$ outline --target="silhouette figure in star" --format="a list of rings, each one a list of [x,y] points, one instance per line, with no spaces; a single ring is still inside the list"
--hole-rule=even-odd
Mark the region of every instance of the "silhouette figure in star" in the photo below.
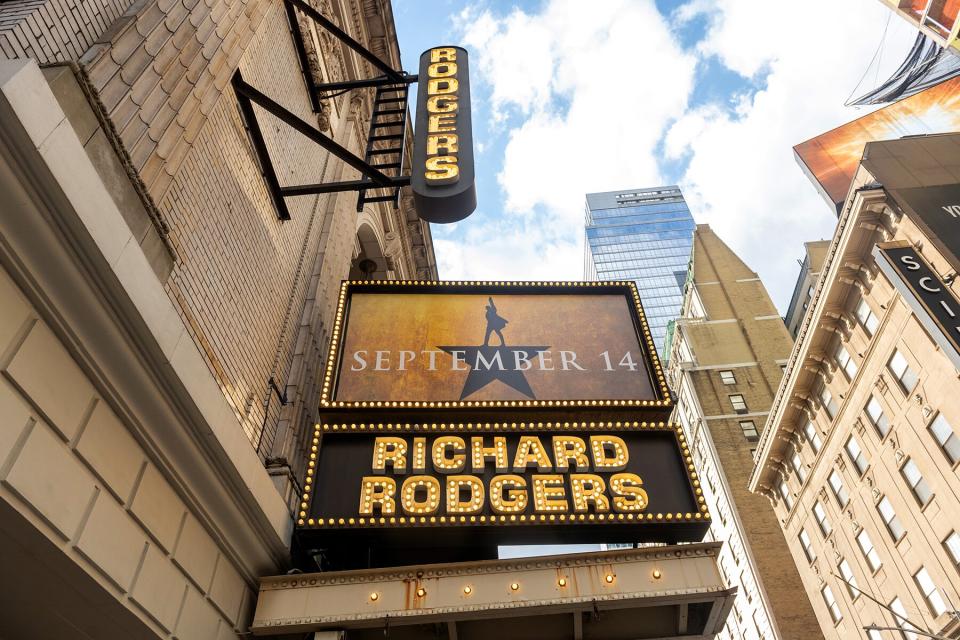
[[[497,310],[491,297],[488,297],[489,304],[485,308],[485,315],[487,323],[486,328],[484,342],[484,347],[489,346],[489,340],[492,333],[496,333],[501,342],[501,346],[505,346],[505,340],[501,330],[507,325],[508,321],[497,314]]]

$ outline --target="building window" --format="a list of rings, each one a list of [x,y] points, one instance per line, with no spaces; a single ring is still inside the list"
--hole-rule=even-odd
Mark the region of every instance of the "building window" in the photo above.
[[[753,442],[759,440],[759,435],[755,423],[752,421],[740,421],[739,424],[745,438],[749,441]]]
[[[747,406],[744,399],[742,395],[738,394],[734,394],[729,396],[730,401],[732,406],[734,410],[737,414],[742,414],[747,413]]]
[[[856,601],[860,594],[856,580],[849,563],[844,558],[838,565],[838,569],[846,587],[849,595],[852,601]]]
[[[918,381],[917,375],[909,366],[906,359],[899,350],[895,350],[887,365],[889,370],[897,380],[902,390],[908,394],[914,389]]]
[[[952,531],[943,542],[943,546],[947,551],[955,567],[960,569],[960,534],[956,531]]]
[[[960,440],[951,426],[944,417],[941,412],[930,424],[928,428],[931,433],[952,466],[960,460]]]
[[[878,503],[876,507],[882,518],[891,536],[895,542],[899,541],[905,534],[906,532],[887,497],[885,495]]]
[[[835,353],[835,357],[838,364],[850,381],[855,377],[858,369],[857,365],[850,355],[846,348],[842,344],[839,345]]]
[[[778,491],[782,498],[784,504],[788,512],[792,509],[793,503],[792,497],[788,486],[785,480],[781,479],[778,484]]]
[[[857,470],[859,475],[862,476],[870,465],[862,449],[853,435],[846,442],[845,449],[851,461]]]
[[[844,486],[839,473],[835,470],[833,470],[828,479],[832,491],[840,507],[843,508],[849,503],[849,495]]]
[[[806,470],[802,463],[799,453],[795,451],[790,458],[790,463],[801,484],[805,483],[806,475]]]
[[[824,386],[820,391],[820,399],[823,407],[828,416],[831,420],[836,416],[837,410],[837,405],[832,396],[831,392]]]
[[[913,577],[934,617],[942,615],[946,610],[946,605],[942,595],[935,585],[925,567],[921,567],[914,575]]]
[[[872,395],[865,408],[865,412],[871,424],[873,425],[882,440],[890,431],[890,424],[882,409],[881,405],[875,396]]]
[[[813,450],[815,455],[819,452],[822,446],[822,441],[816,429],[811,421],[808,421],[803,428],[803,434]]]
[[[798,538],[804,551],[804,553],[809,563],[815,562],[817,556],[812,546],[811,540],[805,529],[801,529],[798,535]]]
[[[867,303],[865,299],[861,298],[856,310],[856,315],[861,325],[865,330],[868,336],[872,337],[879,325],[879,320]]]
[[[835,599],[831,589],[829,585],[827,585],[822,588],[821,593],[824,601],[829,611],[831,618],[835,625],[841,621],[842,615],[838,604]]]
[[[933,497],[932,491],[920,472],[919,469],[913,460],[908,460],[901,469],[901,473],[909,486],[913,494],[921,506],[925,506]]]
[[[736,384],[736,381],[734,373],[732,370],[721,370],[719,373],[721,380],[724,385],[732,385]]]
[[[909,631],[918,629],[908,621],[906,609],[901,600],[897,597],[890,603],[889,608],[895,615],[896,626],[906,630],[903,635],[909,640],[918,640],[918,635]]]
[[[817,501],[814,505],[813,509],[813,513],[823,536],[828,537],[832,531],[831,525],[827,517],[826,512],[821,502]]]
[[[869,566],[874,573],[879,570],[882,565],[880,558],[866,530],[861,530],[857,537],[858,544]]]

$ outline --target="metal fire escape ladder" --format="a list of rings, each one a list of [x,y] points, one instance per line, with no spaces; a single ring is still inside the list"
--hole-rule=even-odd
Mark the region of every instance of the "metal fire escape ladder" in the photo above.
[[[402,175],[404,156],[409,85],[418,81],[418,76],[395,70],[303,0],[284,0],[291,32],[314,113],[321,111],[321,101],[337,94],[355,89],[375,87],[376,93],[364,157],[360,158],[325,134],[243,80],[239,70],[234,74],[232,85],[267,187],[276,207],[279,220],[290,220],[290,214],[285,202],[285,197],[351,191],[359,192],[358,211],[362,210],[364,203],[393,201],[397,207],[400,189],[410,184],[410,177]],[[254,109],[255,104],[360,172],[362,179],[327,183],[281,186]],[[300,11],[381,72],[380,77],[316,84],[310,70],[306,48],[295,11]],[[374,195],[368,197],[367,190],[374,190]]]
[[[364,161],[378,170],[390,173],[389,178],[400,179],[403,166],[407,120],[408,84],[402,84],[377,86],[371,117],[370,134],[368,136]],[[390,186],[386,195],[380,194],[368,195],[368,189],[360,190],[357,207],[359,213],[367,202],[393,202],[395,207],[398,205],[401,186]],[[381,186],[371,187],[371,191],[384,190]]]

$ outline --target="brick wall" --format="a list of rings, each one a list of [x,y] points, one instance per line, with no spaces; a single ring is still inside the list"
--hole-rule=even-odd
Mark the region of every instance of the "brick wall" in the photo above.
[[[131,0],[15,0],[0,4],[0,56],[10,59],[28,57],[46,63],[78,59],[133,3]]]
[[[234,640],[249,620],[254,596],[235,566],[108,405],[5,272],[0,269],[0,417],[0,498],[29,520],[38,531],[160,637]]]
[[[143,184],[143,199],[156,214],[158,230],[176,259],[164,285],[244,432],[262,458],[283,457],[296,467],[299,432],[316,419],[318,364],[327,346],[327,325],[341,280],[349,275],[358,222],[354,193],[287,198],[291,221],[278,221],[229,81],[238,68],[245,80],[358,155],[363,151],[372,89],[328,100],[322,119],[312,112],[283,4],[266,0],[141,0],[115,9],[112,21],[85,40],[75,38],[70,48],[60,43],[56,59],[78,59],[100,112],[117,134],[117,153]],[[359,177],[354,171],[269,114],[254,107],[279,180],[284,186]],[[401,211],[381,204],[364,213],[384,245],[389,233],[393,247],[381,246],[399,275],[436,277],[428,227],[412,216],[410,198],[404,198]],[[379,0],[323,2],[322,10],[360,41],[367,41],[384,58],[398,55],[382,35],[389,11]],[[319,53],[321,73],[333,80],[373,76],[370,66],[342,48],[329,34],[309,28],[306,36]],[[26,29],[29,25],[10,3],[0,5],[0,16]],[[272,376],[293,403],[282,408],[268,381]],[[37,11],[49,11],[54,0],[34,3]],[[13,55],[35,55],[18,49]]]

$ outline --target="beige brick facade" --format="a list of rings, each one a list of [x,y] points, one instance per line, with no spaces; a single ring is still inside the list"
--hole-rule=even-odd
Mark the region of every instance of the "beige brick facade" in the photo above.
[[[212,632],[197,638],[236,637],[252,607],[253,590],[194,516],[186,516],[187,506],[153,466],[140,446],[132,441],[115,414],[5,272],[0,272],[0,304],[11,328],[16,317],[20,327],[3,334],[0,387],[0,499],[59,551],[94,578],[99,589],[124,604],[143,628],[164,637],[194,627],[199,619]]]
[[[951,612],[960,602],[960,556],[952,557],[945,543],[950,535],[960,530],[960,481],[957,461],[952,461],[929,429],[935,420],[945,419],[948,433],[960,434],[958,371],[917,317],[906,299],[879,269],[872,252],[878,242],[905,240],[917,249],[941,279],[950,272],[945,257],[865,169],[861,168],[840,221],[809,311],[800,326],[797,342],[763,437],[750,487],[771,499],[826,638],[866,637],[865,627],[914,627],[939,637],[957,637],[959,619]],[[913,186],[960,180],[956,137],[933,137],[916,143],[924,166],[905,163]],[[899,380],[890,362],[898,352],[917,379],[909,390]],[[908,481],[914,467],[933,495],[920,500]],[[945,611],[936,611],[929,586],[944,602]],[[879,157],[891,143],[871,143]],[[871,637],[901,637],[899,632],[882,631]],[[949,287],[958,294],[956,281]]]
[[[668,370],[677,398],[676,416],[687,431],[713,520],[708,538],[725,542],[718,558],[726,582],[739,590],[732,612],[719,638],[781,638],[804,639],[819,637],[819,629],[809,601],[797,595],[803,587],[772,508],[747,488],[757,439],[782,375],[781,368],[793,344],[782,320],[758,276],[706,225],[697,225],[682,316],[676,323]]]
[[[291,510],[303,476],[305,428],[317,420],[320,375],[341,280],[354,275],[361,258],[376,262],[375,278],[437,279],[429,226],[417,218],[409,195],[356,212],[356,192],[287,198],[290,220],[279,220],[230,82],[239,69],[245,80],[356,154],[363,155],[373,93],[368,88],[321,101],[322,111],[313,113],[283,3],[263,0],[17,1],[0,3],[0,187],[6,195],[0,209],[0,530],[9,553],[0,552],[0,564],[23,588],[0,606],[0,637],[60,637],[71,627],[92,638],[231,638],[248,632],[256,577],[286,571],[290,560]],[[277,174],[284,186],[354,179],[358,173],[259,108],[256,112]],[[315,6],[397,70],[399,55],[389,2],[382,0],[322,0]],[[373,78],[375,69],[308,21],[300,22],[322,80]],[[30,557],[59,579],[46,592],[31,568]],[[37,615],[44,597],[59,605],[60,617]]]

